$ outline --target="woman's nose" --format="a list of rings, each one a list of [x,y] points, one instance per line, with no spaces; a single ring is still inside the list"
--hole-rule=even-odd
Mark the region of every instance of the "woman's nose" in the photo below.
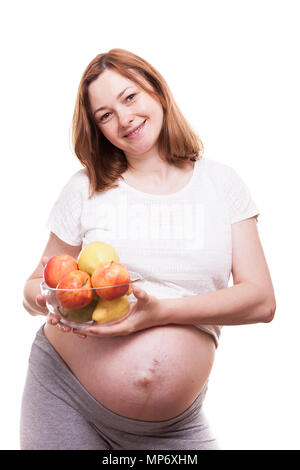
[[[124,113],[119,113],[119,121],[120,125],[122,128],[126,128],[134,121],[134,117],[133,115],[128,113],[129,112],[122,112]]]

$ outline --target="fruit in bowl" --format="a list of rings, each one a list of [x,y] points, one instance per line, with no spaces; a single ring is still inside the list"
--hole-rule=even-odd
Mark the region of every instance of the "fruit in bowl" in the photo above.
[[[61,306],[70,309],[80,309],[90,304],[93,299],[93,292],[91,283],[91,279],[88,273],[78,270],[74,270],[64,276],[57,286],[57,292],[56,294]]]
[[[104,326],[118,322],[130,315],[131,307],[136,303],[136,299],[132,292],[132,284],[136,282],[143,282],[143,278],[135,272],[129,271],[130,279],[129,288],[127,284],[127,291],[125,295],[112,300],[107,300],[100,298],[96,292],[96,288],[70,289],[51,288],[47,286],[45,282],[41,283],[41,293],[46,296],[46,304],[50,313],[61,316],[61,322],[77,329],[81,329],[94,323],[100,324]],[[68,298],[73,295],[77,295],[81,290],[89,292],[92,299],[90,303],[84,307],[79,307],[78,303],[75,308],[70,308],[62,305],[60,299]],[[101,288],[104,290],[107,288]]]
[[[87,272],[88,274],[92,275],[94,270],[102,263],[106,263],[112,261],[119,262],[119,257],[117,253],[113,247],[105,242],[96,241],[88,244],[84,247],[79,255],[78,260],[78,268],[83,271]]]
[[[132,283],[144,280],[140,275],[127,269],[125,265],[119,262],[119,257],[114,248],[105,242],[91,242],[82,250],[77,260],[66,254],[56,255],[49,260],[44,270],[44,278],[41,284],[41,293],[46,296],[46,304],[50,313],[60,315],[62,323],[81,329],[91,324],[96,323],[106,325],[118,322],[130,314],[130,306],[137,301],[132,293]]]
[[[46,283],[49,287],[56,288],[58,284],[64,275],[74,270],[78,270],[78,266],[76,260],[68,254],[59,254],[51,257],[48,261],[46,266],[44,270],[44,279]]]
[[[96,292],[99,297],[105,300],[111,301],[120,297],[124,296],[128,291],[129,287],[130,277],[129,273],[127,269],[123,264],[113,261],[109,263],[100,264],[94,271],[91,277],[91,283],[94,288],[101,288],[96,290]]]
[[[91,318],[99,324],[115,322],[125,317],[129,311],[130,307],[130,301],[127,295],[122,296],[113,300],[105,300],[100,298],[94,310]]]
[[[92,319],[93,313],[97,305],[98,301],[97,299],[93,298],[92,302],[86,306],[82,308],[77,309],[73,309],[62,307],[58,307],[59,312],[63,318],[63,323],[70,322],[74,323],[74,322],[82,324],[85,324],[86,322],[90,322],[89,325],[92,322],[93,318]]]

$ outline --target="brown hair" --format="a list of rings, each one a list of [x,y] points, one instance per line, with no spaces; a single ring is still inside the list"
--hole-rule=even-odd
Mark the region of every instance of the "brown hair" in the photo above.
[[[196,161],[202,156],[203,146],[199,137],[191,128],[179,109],[165,80],[157,70],[145,60],[130,52],[122,49],[112,49],[108,52],[97,55],[86,68],[81,79],[78,90],[72,123],[72,144],[76,156],[87,170],[90,182],[90,197],[99,192],[118,186],[115,182],[130,165],[123,151],[112,144],[103,134],[98,127],[92,115],[88,94],[88,86],[93,81],[106,69],[111,69],[134,82],[162,104],[164,115],[162,129],[158,139],[158,149],[159,153],[166,156],[166,160],[174,166],[181,167],[189,161]],[[151,91],[140,78],[145,78],[147,83],[151,85]]]

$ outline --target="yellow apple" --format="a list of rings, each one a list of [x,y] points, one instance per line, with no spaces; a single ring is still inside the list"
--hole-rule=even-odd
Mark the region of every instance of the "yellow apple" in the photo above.
[[[78,269],[86,272],[91,275],[98,265],[113,261],[119,262],[119,258],[117,253],[113,247],[105,242],[96,241],[88,244],[83,248],[79,255],[78,260]]]
[[[130,308],[130,302],[127,295],[126,295],[113,300],[109,300],[99,299],[99,300],[94,311],[93,312],[92,319],[99,324],[101,324],[119,320],[123,318],[128,312]]]

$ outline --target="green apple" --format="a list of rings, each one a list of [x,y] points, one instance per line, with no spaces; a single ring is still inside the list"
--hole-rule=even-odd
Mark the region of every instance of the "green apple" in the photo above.
[[[119,258],[117,253],[113,247],[107,243],[98,241],[96,241],[88,244],[83,248],[79,255],[78,260],[78,269],[86,272],[91,275],[98,265],[102,263],[107,263],[111,261],[119,262]]]
[[[64,318],[69,321],[81,323],[84,323],[92,320],[92,316],[95,309],[97,305],[97,301],[95,298],[90,304],[82,308],[78,309],[71,309],[63,307],[60,307],[61,313]]]

